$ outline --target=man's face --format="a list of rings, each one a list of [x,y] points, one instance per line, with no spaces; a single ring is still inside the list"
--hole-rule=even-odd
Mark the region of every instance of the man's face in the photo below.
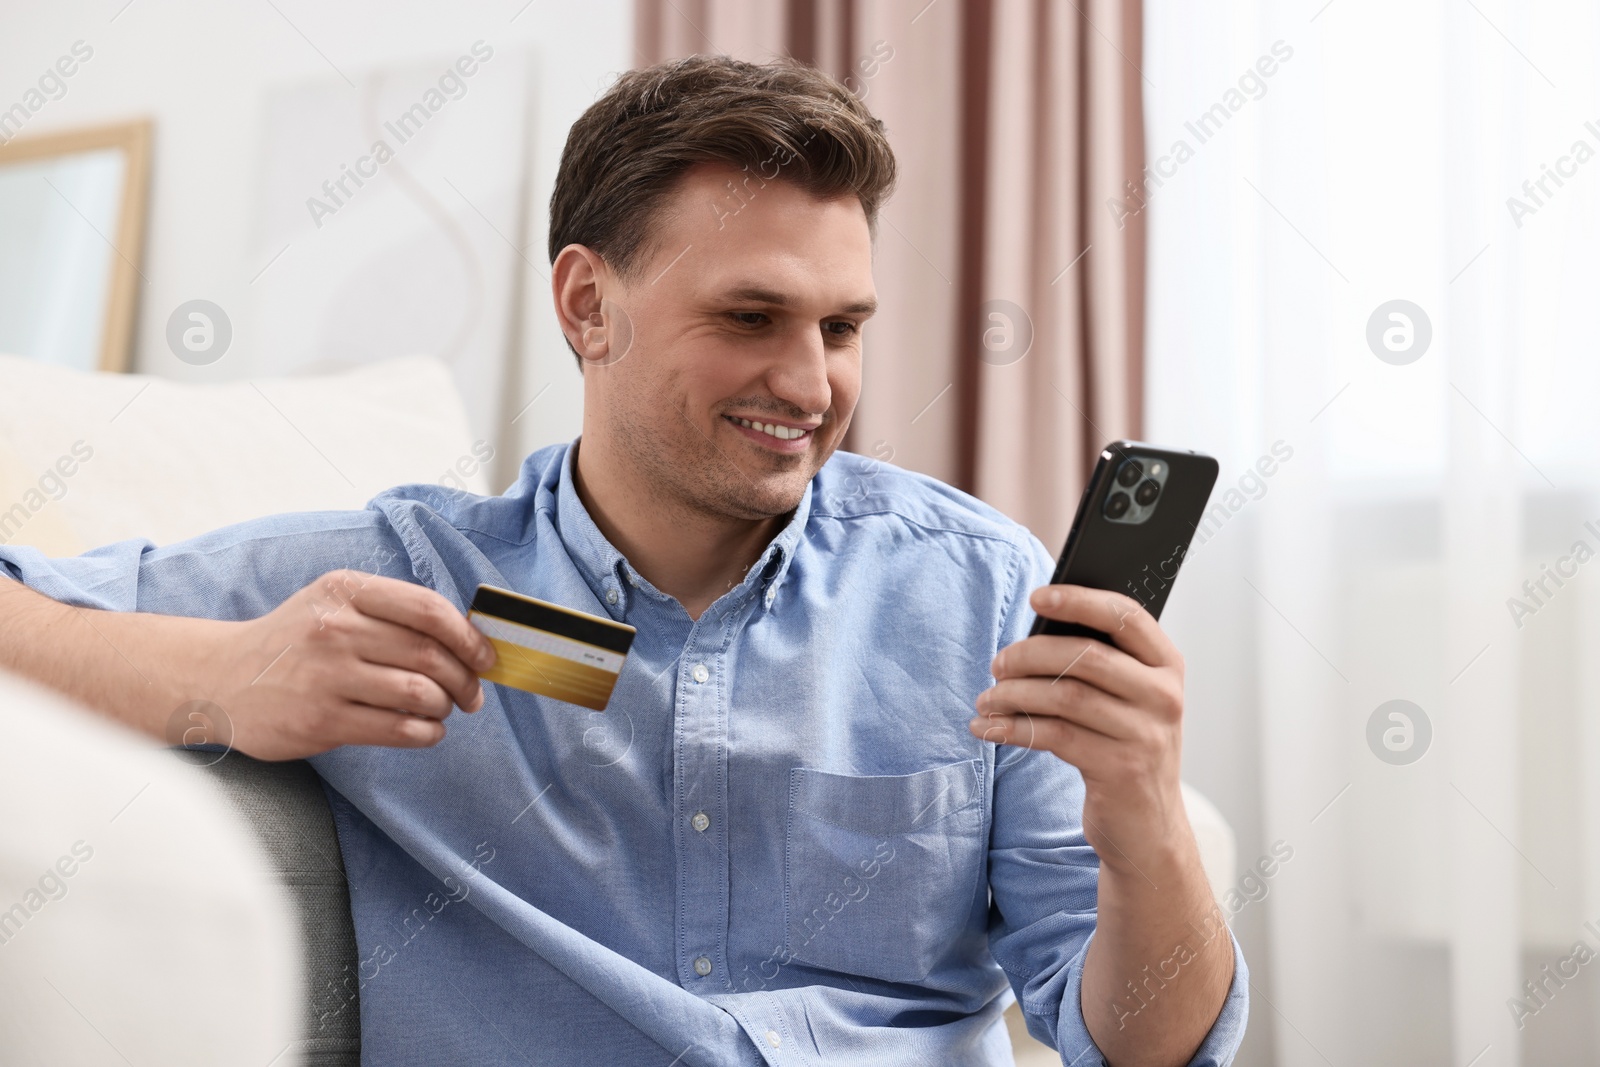
[[[810,479],[840,444],[860,392],[862,326],[875,307],[869,228],[855,196],[823,201],[781,179],[764,183],[723,165],[703,164],[687,172],[657,220],[655,251],[630,285],[606,274],[607,304],[619,305],[631,326],[631,339],[610,333],[627,348],[585,368],[585,394],[619,458],[683,505],[721,517],[759,519],[783,515],[797,505]]]

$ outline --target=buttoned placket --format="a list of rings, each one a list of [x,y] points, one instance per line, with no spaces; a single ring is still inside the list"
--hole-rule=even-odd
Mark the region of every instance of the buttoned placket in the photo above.
[[[705,611],[692,627],[678,664],[674,732],[674,813],[678,883],[677,943],[678,969],[684,987],[704,995],[731,990],[727,952],[729,901],[728,769],[727,754],[729,699],[727,664],[732,644],[749,616],[752,598],[748,595]]]
[[[674,815],[678,873],[677,968],[684,987],[702,994],[718,994],[734,989],[727,951],[731,864],[729,825],[727,744],[731,711],[728,666],[734,644],[755,614],[758,604],[770,612],[775,600],[781,551],[775,545],[762,560],[760,570],[731,597],[704,612],[693,626],[678,663],[674,731]]]
[[[730,709],[729,662],[737,636],[759,611],[771,612],[801,529],[796,527],[769,546],[748,578],[694,621],[677,661],[673,702],[673,829],[677,875],[675,964],[681,986],[699,994],[713,996],[733,990],[727,942],[730,905],[730,856],[727,749]],[[602,551],[600,598],[608,615],[622,622],[635,608],[650,611],[668,608],[671,598],[654,590],[596,530],[584,529],[579,535]],[[777,1050],[769,1041],[770,1021],[754,1034],[769,1056]],[[635,625],[650,624],[636,615]]]

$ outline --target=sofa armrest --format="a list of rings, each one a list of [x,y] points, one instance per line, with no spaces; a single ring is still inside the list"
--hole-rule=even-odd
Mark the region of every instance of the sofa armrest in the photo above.
[[[358,953],[343,862],[330,807],[320,778],[307,761],[264,762],[232,750],[224,754],[200,750],[177,750],[178,757],[200,766],[221,786],[242,819],[254,829],[275,875],[295,904],[303,947],[303,976],[300,1057],[306,1067],[360,1067],[360,1042]]]

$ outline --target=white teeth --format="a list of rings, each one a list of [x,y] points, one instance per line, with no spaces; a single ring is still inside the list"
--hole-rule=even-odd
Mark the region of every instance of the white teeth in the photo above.
[[[792,440],[803,436],[810,431],[773,424],[767,424],[740,418],[735,419],[740,425],[757,430],[782,440]]]

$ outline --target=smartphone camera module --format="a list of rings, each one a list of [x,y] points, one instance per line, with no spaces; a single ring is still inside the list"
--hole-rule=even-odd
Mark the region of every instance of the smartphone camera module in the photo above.
[[[1115,485],[1107,497],[1103,512],[1110,521],[1131,524],[1144,523],[1153,514],[1168,475],[1167,465],[1159,460],[1131,456],[1124,459],[1114,478]]]

